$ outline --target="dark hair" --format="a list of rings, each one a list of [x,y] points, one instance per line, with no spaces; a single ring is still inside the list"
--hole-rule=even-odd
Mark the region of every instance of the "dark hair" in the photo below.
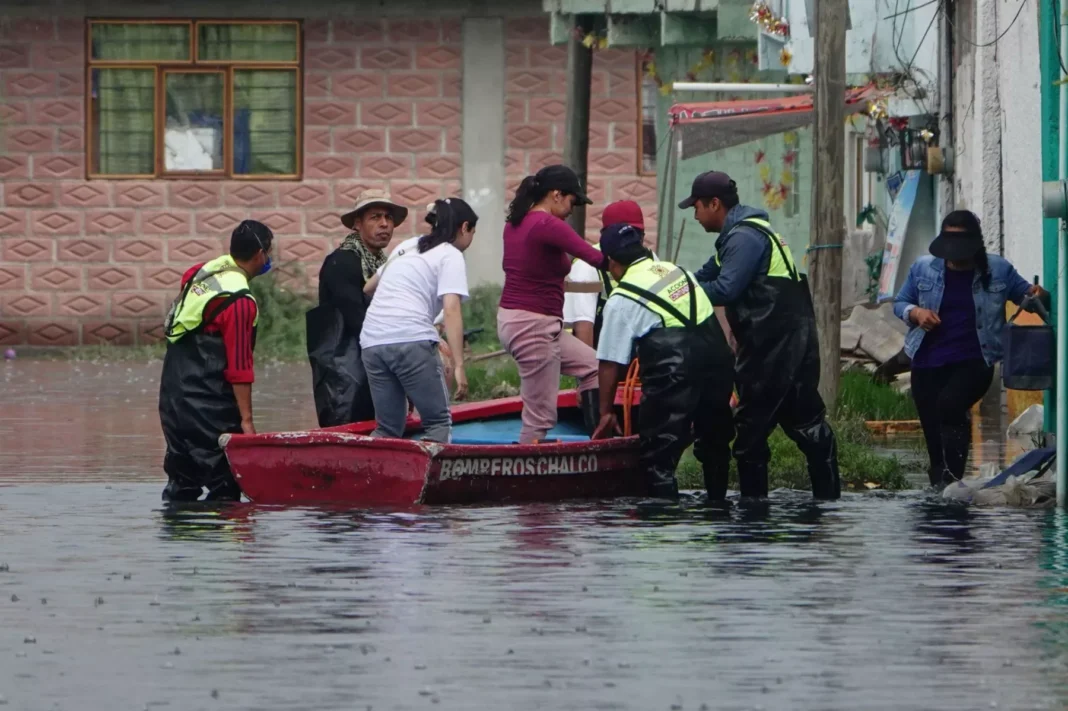
[[[455,242],[457,232],[466,222],[474,230],[478,220],[478,216],[466,202],[458,198],[448,198],[443,200],[437,200],[425,218],[432,228],[430,232],[419,239],[418,246],[418,252],[423,253],[441,244]]]
[[[634,244],[621,249],[611,255],[611,259],[625,266],[629,266],[638,261],[645,258],[651,258],[652,254],[651,250],[641,244]]]
[[[273,242],[273,232],[263,223],[253,220],[244,220],[232,232],[230,244],[230,255],[236,260],[245,261],[253,258],[261,249],[266,253],[270,248]]]
[[[518,227],[530,210],[548,194],[550,190],[540,185],[537,175],[530,175],[524,178],[516,190],[515,195],[508,207],[507,216],[507,222],[513,226]]]
[[[955,210],[946,215],[941,224],[941,229],[943,233],[947,227],[958,228],[978,239],[981,245],[975,256],[976,269],[979,271],[981,283],[985,291],[989,289],[991,277],[987,255],[983,239],[980,219],[972,212],[968,210]]]

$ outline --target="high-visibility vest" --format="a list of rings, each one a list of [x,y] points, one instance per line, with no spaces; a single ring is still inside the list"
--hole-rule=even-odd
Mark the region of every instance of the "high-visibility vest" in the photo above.
[[[244,296],[252,298],[247,276],[230,255],[225,255],[208,262],[186,283],[181,292],[172,304],[164,324],[164,333],[169,343],[175,343],[186,335],[200,331],[204,326],[204,310],[211,301],[220,297],[227,300],[216,312],[217,314],[230,303]],[[258,322],[258,311],[252,326]]]
[[[619,297],[632,299],[659,315],[665,328],[693,327],[705,323],[714,313],[712,305],[703,289],[698,286],[694,275],[675,265],[665,261],[656,262],[647,257],[630,264],[614,292]]]
[[[791,253],[784,239],[772,229],[770,222],[757,218],[747,218],[738,222],[735,226],[746,225],[754,228],[763,234],[769,239],[773,246],[767,276],[771,278],[783,278],[797,281],[801,280]],[[721,264],[718,252],[716,258],[717,265]]]
[[[612,292],[617,285],[617,283],[612,277],[608,271],[598,269],[598,274],[602,284],[603,297],[606,299]],[[601,252],[600,244],[593,244],[592,247]],[[579,258],[573,256],[572,265],[579,261]]]

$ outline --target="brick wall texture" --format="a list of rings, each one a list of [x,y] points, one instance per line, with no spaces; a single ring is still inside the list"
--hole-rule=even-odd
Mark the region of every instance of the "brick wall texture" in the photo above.
[[[395,199],[414,208],[397,239],[414,235],[423,225],[424,206],[437,197],[461,194],[462,51],[459,20],[305,21],[303,177],[300,181],[85,180],[85,22],[79,19],[15,19],[4,24],[0,46],[0,345],[136,344],[159,339],[163,315],[186,268],[223,253],[232,227],[247,216],[266,222],[277,234],[276,263],[295,284],[313,288],[320,261],[346,233],[338,220],[365,187],[389,188]],[[548,45],[548,27],[544,17],[507,21],[506,141],[509,191],[529,172],[562,159],[566,49]],[[655,178],[637,176],[637,70],[634,52],[602,51],[595,56],[589,163],[591,206],[587,216],[591,232],[600,227],[600,211],[609,199],[633,198],[646,207],[647,221],[655,223]]]

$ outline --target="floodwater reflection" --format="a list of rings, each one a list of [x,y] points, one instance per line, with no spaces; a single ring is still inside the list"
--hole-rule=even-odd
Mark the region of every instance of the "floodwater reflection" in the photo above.
[[[1068,705],[1068,520],[1059,512],[964,509],[920,493],[848,495],[837,503],[812,503],[807,496],[783,492],[761,507],[652,506],[630,501],[389,511],[255,506],[162,508],[153,366],[41,367],[21,363],[5,384],[8,405],[0,419],[0,705],[21,711],[68,709],[553,709],[1054,709]],[[280,368],[260,376],[256,406],[264,430],[307,426],[315,416],[303,398],[306,370]]]

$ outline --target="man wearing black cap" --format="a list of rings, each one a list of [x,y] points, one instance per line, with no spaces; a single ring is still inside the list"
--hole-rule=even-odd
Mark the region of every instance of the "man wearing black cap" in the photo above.
[[[272,231],[260,222],[245,219],[232,233],[229,254],[190,268],[183,277],[181,291],[170,308],[164,326],[167,347],[160,384],[159,413],[167,447],[163,466],[169,481],[163,493],[164,501],[196,501],[206,488],[208,501],[237,501],[241,494],[217,440],[222,433],[255,434],[252,409],[253,351],[258,314],[256,302],[250,291],[248,281],[271,270]]]
[[[766,497],[768,492],[768,468],[770,453],[766,439],[778,424],[805,454],[814,498],[835,500],[841,495],[835,436],[825,417],[825,406],[818,392],[820,365],[815,317],[806,278],[798,272],[786,242],[772,229],[766,212],[739,204],[736,184],[726,173],[711,171],[699,175],[693,182],[691,195],[679,204],[680,209],[694,208],[696,218],[706,231],[718,233],[715,255],[695,275],[714,306],[725,306],[728,320],[737,343],[736,382],[740,402],[735,418],[737,434],[734,445],[742,497]]]
[[[733,429],[730,405],[733,376],[733,358],[712,307],[694,275],[670,263],[654,261],[650,252],[642,243],[642,233],[631,225],[617,224],[604,229],[599,246],[608,259],[608,271],[618,283],[604,306],[602,331],[597,353],[599,364],[600,421],[593,438],[612,437],[618,430],[613,403],[622,367],[629,365],[636,342],[641,371],[642,395],[638,426],[642,466],[652,475],[651,492],[655,497],[674,498],[678,493],[675,470],[686,447],[694,440],[694,453],[703,466],[709,501],[725,499]]]

